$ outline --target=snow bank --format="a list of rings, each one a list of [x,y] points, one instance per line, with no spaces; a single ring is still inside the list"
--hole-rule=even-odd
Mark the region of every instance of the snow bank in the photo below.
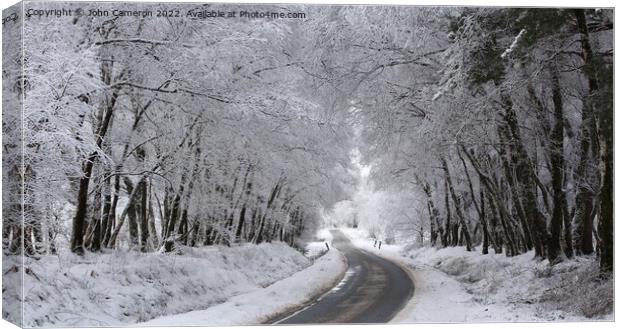
[[[307,243],[304,249],[304,255],[309,258],[311,259],[315,259],[323,255],[327,252],[326,242],[315,241]]]
[[[434,270],[438,270],[461,284],[473,302],[484,308],[484,313],[480,313],[481,320],[500,321],[572,321],[605,320],[613,319],[613,280],[598,280],[598,267],[595,257],[576,257],[551,267],[547,261],[534,260],[534,251],[509,258],[502,254],[494,254],[491,250],[489,255],[483,255],[479,252],[467,252],[464,247],[454,247],[441,249],[427,248],[403,250],[403,254],[419,267],[425,267]]]
[[[414,280],[415,291],[412,300],[395,318],[392,322],[484,322],[527,321],[570,321],[613,320],[613,280],[601,280],[596,277],[598,271],[595,257],[578,257],[550,267],[547,261],[536,261],[532,252],[509,258],[502,254],[481,255],[480,251],[467,252],[464,247],[442,248],[416,248],[400,245],[383,245],[381,250],[373,247],[373,240],[357,230],[344,230],[355,245],[407,266]]]
[[[331,246],[331,242],[333,238],[331,234],[328,229],[320,229],[316,234],[316,238],[319,240],[306,243],[304,249],[304,255],[311,259],[315,259],[323,255],[328,251],[327,248],[326,243]]]
[[[318,230],[316,234],[317,239],[324,241],[325,241],[331,244],[333,237],[330,231],[333,228],[325,228]]]
[[[195,311],[177,315],[162,317],[138,325],[142,326],[195,326],[208,324],[213,325],[243,325],[264,323],[293,311],[301,305],[308,303],[331,288],[341,279],[346,267],[345,259],[336,249],[332,249],[323,256],[319,258],[309,267],[283,280],[279,281],[268,287],[233,297],[226,302],[200,311]]]
[[[232,297],[263,289],[281,279],[293,276],[297,272],[309,266],[304,283],[317,289],[332,282],[320,281],[335,274],[329,273],[320,274],[340,258],[336,252],[310,266],[311,261],[294,249],[282,243],[259,244],[230,247],[185,248],[182,255],[152,253],[144,254],[133,252],[113,252],[101,254],[88,254],[84,257],[67,254],[55,256],[46,256],[39,260],[26,259],[26,269],[24,277],[25,311],[24,325],[28,327],[49,326],[124,326],[130,323],[146,321],[157,317],[203,309],[229,301],[236,305],[243,301]],[[3,281],[7,302],[15,305],[19,302],[16,294],[11,294],[11,282],[15,282],[23,273],[2,269],[6,274]],[[297,293],[288,290],[290,286],[280,284],[275,294],[283,297]],[[13,316],[11,309],[4,309],[5,315],[9,318]],[[259,306],[265,304],[265,299],[253,301]],[[307,293],[309,289],[301,290]]]

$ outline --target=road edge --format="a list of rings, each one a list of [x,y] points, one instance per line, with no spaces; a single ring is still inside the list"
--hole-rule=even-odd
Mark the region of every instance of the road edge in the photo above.
[[[410,267],[404,262],[396,257],[385,255],[380,255],[373,253],[378,256],[386,259],[392,262],[401,268],[409,277],[412,282],[413,288],[412,294],[407,302],[394,316],[388,323],[392,324],[395,323],[402,323],[407,314],[410,314],[415,307],[419,302],[421,294],[422,286],[419,279]]]
[[[421,285],[417,284],[422,281],[420,281],[413,271],[407,264],[397,257],[391,256],[393,255],[380,254],[371,249],[365,248],[356,244],[357,248],[365,252],[370,253],[375,256],[379,257],[391,262],[403,270],[407,274],[411,281],[413,287],[411,295],[409,299],[397,312],[386,324],[405,323],[401,322],[406,315],[410,313],[413,308],[418,304],[420,296],[419,292]]]
[[[348,262],[346,258],[338,249],[332,247],[332,250],[337,253],[339,257],[344,265],[340,272],[324,289],[320,289],[317,293],[310,296],[304,301],[300,304],[283,310],[271,316],[265,321],[260,324],[265,325],[286,325],[284,324],[277,323],[309,307],[316,301],[328,293],[342,281],[348,268]]]
[[[411,296],[404,306],[385,324],[406,323],[402,321],[419,302],[420,297],[420,293],[423,289],[420,278],[414,273],[412,268],[401,259],[400,256],[381,253],[377,253],[376,250],[367,247],[356,243],[356,239],[343,231],[343,232],[353,243],[355,247],[363,251],[387,260],[395,264],[405,272],[411,280],[413,287]]]

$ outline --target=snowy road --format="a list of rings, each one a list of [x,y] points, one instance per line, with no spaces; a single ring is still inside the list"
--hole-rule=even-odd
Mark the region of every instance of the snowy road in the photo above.
[[[335,287],[309,306],[277,322],[279,324],[328,323],[385,323],[391,320],[413,295],[414,288],[411,280],[407,273],[397,265],[390,261],[354,247],[349,239],[340,230],[332,230],[333,240],[333,245],[337,248],[346,256],[348,263],[348,269],[342,281]]]

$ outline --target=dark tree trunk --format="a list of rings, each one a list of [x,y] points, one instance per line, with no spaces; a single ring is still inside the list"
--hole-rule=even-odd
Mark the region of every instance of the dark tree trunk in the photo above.
[[[133,205],[137,198],[138,194],[138,189],[133,189],[132,193],[128,197],[127,205],[124,209],[120,216],[119,221],[114,230],[111,234],[106,248],[114,248],[115,246],[118,235],[124,223],[125,219],[128,215]],[[141,181],[146,179],[146,177],[142,176]]]
[[[137,202],[137,198],[141,195],[139,187],[142,185],[139,182],[134,188],[133,184],[129,178],[125,178],[125,182],[126,188],[128,194],[135,194],[136,198],[127,204],[128,209],[128,214],[127,212],[129,235],[129,244],[130,248],[132,248],[139,245],[138,222],[137,214],[138,212]]]
[[[76,212],[72,224],[72,230],[70,247],[72,252],[80,255],[84,253],[84,234],[88,205],[88,191],[94,164],[98,158],[98,152],[92,152],[82,164],[82,174],[80,181],[77,195]],[[109,99],[105,110],[105,114],[98,127],[96,133],[96,143],[97,147],[101,147],[105,136],[110,125],[116,100],[118,95],[115,91]],[[110,72],[106,72],[108,67],[104,65],[102,71],[104,75],[109,76]]]
[[[212,229],[209,223],[206,224],[202,226],[204,226],[203,231],[204,229],[203,234],[204,238],[203,243],[204,246],[212,245],[213,243],[211,237],[212,233]]]
[[[498,192],[499,189],[498,184],[495,180],[482,172],[481,166],[475,158],[473,154],[466,150],[462,145],[461,148],[468,158],[473,167],[477,173],[481,181],[491,196],[489,200],[489,205],[494,213],[493,214],[494,218],[497,218],[497,213],[499,218],[506,244],[506,256],[513,256],[517,254],[516,246],[514,240],[515,236],[508,220],[509,215],[505,204],[501,196]],[[501,244],[503,241],[498,234],[495,239],[496,243]]]
[[[430,238],[431,246],[435,246],[437,241],[438,233],[437,229],[441,227],[438,222],[439,218],[439,211],[435,208],[434,203],[432,197],[432,193],[430,185],[431,184],[425,183],[423,188],[425,193],[427,197],[427,205],[429,214],[430,232]]]
[[[465,161],[460,150],[457,150],[458,155],[463,165],[464,170],[467,180],[469,189],[472,196],[472,201],[479,216],[480,223],[482,227],[483,237],[483,247],[482,254],[488,254],[489,239],[488,232],[488,227],[485,216],[484,209],[484,195],[482,187],[480,187],[480,204],[479,206],[475,196],[476,194],[474,191],[472,180],[470,175]]]
[[[533,166],[524,147],[517,119],[510,96],[505,91],[501,91],[501,96],[504,118],[513,140],[513,156],[514,170],[519,187],[520,198],[523,202],[523,209],[525,218],[529,221],[528,226],[531,231],[536,257],[544,257],[545,241],[549,241],[545,223],[545,218],[538,208],[536,193],[535,174]]]
[[[491,212],[491,218],[489,222],[490,224],[492,234],[494,238],[492,241],[492,245],[494,250],[497,255],[503,252],[502,240],[501,239],[501,234],[499,231],[497,220],[498,222],[498,212],[491,199],[488,197],[488,202],[489,208]]]
[[[196,246],[197,241],[200,230],[200,223],[198,219],[195,219],[192,226],[190,238],[189,246],[194,247]]]
[[[601,180],[600,197],[600,208],[598,224],[598,233],[600,241],[600,268],[602,272],[613,272],[613,148],[613,109],[609,101],[599,102],[596,97],[602,95],[611,96],[613,91],[600,88],[600,79],[606,78],[609,86],[614,84],[612,74],[602,75],[603,63],[598,63],[594,57],[586,21],[585,10],[581,9],[574,9],[579,33],[581,34],[582,57],[585,64],[583,70],[588,79],[589,89],[587,104],[590,106],[586,109],[594,113],[598,138],[599,158],[599,168]]]
[[[247,241],[252,241],[254,240],[254,236],[257,228],[255,227],[257,226],[256,221],[259,216],[257,207],[253,207],[252,209],[252,213],[249,227],[246,233],[246,237]]]
[[[257,244],[266,241],[270,241],[270,237],[265,237],[265,232],[269,232],[266,229],[266,222],[269,211],[272,207],[276,199],[280,192],[281,186],[281,181],[278,182],[274,187],[271,192],[265,209],[260,221],[259,228],[254,240],[253,239],[253,243]]]
[[[24,254],[27,256],[32,256],[36,254],[36,253],[33,242],[32,231],[32,225],[28,224],[29,225],[24,225]]]
[[[582,110],[581,141],[580,142],[580,156],[576,171],[576,178],[577,190],[573,220],[573,232],[575,244],[575,252],[579,255],[587,255],[593,253],[593,220],[595,216],[594,207],[595,194],[593,189],[597,183],[593,177],[597,174],[591,172],[591,159],[595,153],[594,146],[590,144],[593,137],[592,128],[595,124],[592,112],[587,103],[587,97],[584,101],[585,106]]]
[[[180,237],[180,242],[184,245],[188,245],[189,225],[188,220],[188,213],[187,209],[183,209],[181,216],[181,220],[179,224],[178,234]]]
[[[55,233],[50,229],[52,228],[48,228],[48,239],[49,243],[48,248],[48,252],[53,255],[56,255],[57,253],[57,249],[55,243]]]
[[[86,244],[91,252],[96,252],[101,250],[101,229],[102,207],[102,191],[102,187],[98,187],[96,191],[94,198],[94,203],[93,207],[91,220],[89,226],[89,232],[88,232]]]
[[[590,180],[589,167],[592,152],[590,144],[591,134],[590,128],[593,120],[591,111],[585,105],[582,111],[582,119],[580,149],[580,158],[576,169],[577,191],[575,202],[575,209],[573,221],[575,244],[575,252],[579,255],[587,255],[593,253],[593,230],[594,208],[594,194],[592,190],[594,183]]]
[[[183,187],[181,187],[181,191],[169,197],[171,198],[166,203],[171,208],[166,212],[169,214],[166,222],[166,226],[164,234],[163,239],[166,240],[171,237],[174,231],[176,226],[176,222],[179,216],[179,209],[182,191]]]
[[[573,238],[572,233],[573,229],[572,228],[572,222],[573,214],[569,213],[567,201],[565,198],[564,203],[563,211],[564,229],[564,241],[566,246],[564,250],[565,254],[567,258],[573,258],[574,254]]]
[[[117,171],[117,173],[114,178],[114,195],[112,199],[112,203],[110,206],[110,211],[106,222],[106,226],[104,230],[103,238],[102,242],[104,246],[108,246],[111,236],[115,228],[116,222],[116,210],[120,194],[120,176]]]
[[[489,236],[488,227],[485,214],[485,204],[484,193],[482,188],[480,188],[480,209],[481,211],[480,216],[482,225],[483,237],[483,241],[482,254],[488,254],[489,242]]]
[[[498,151],[500,155],[501,160],[504,171],[504,176],[507,182],[510,187],[510,191],[512,195],[512,201],[513,207],[516,211],[517,217],[519,220],[521,230],[524,238],[525,250],[530,250],[534,247],[532,241],[532,235],[525,210],[524,211],[521,195],[520,185],[517,181],[514,174],[515,169],[513,164],[518,161],[514,153],[515,148],[512,143],[508,126],[504,123],[500,123],[498,129],[498,133],[500,140],[500,146]],[[509,157],[508,152],[512,153],[512,157]],[[510,217],[512,218],[513,214],[509,213]]]
[[[141,252],[148,252],[149,227],[149,220],[150,214],[148,210],[148,191],[146,181],[142,181],[136,188],[140,188],[140,206],[139,210],[140,218],[140,248]]]
[[[562,226],[564,218],[563,217],[565,205],[565,197],[563,177],[564,177],[564,147],[563,143],[564,135],[564,130],[563,105],[559,79],[557,68],[553,68],[551,73],[552,79],[552,94],[553,98],[555,123],[550,136],[550,149],[552,185],[553,191],[553,211],[550,226],[550,233],[547,248],[547,256],[551,264],[554,264],[561,261],[562,254],[561,243]]]
[[[105,237],[107,234],[109,238],[109,231],[105,231],[109,228],[109,221],[111,220],[110,216],[112,204],[112,200],[110,188],[110,180],[109,178],[104,181],[103,192],[103,208],[101,216],[99,231],[99,251],[103,245],[105,246]]]
[[[85,219],[87,212],[88,190],[94,162],[97,157],[97,153],[93,152],[83,165],[82,174],[79,185],[76,212],[72,224],[71,251],[77,254],[82,255],[84,252],[83,242],[85,226]]]
[[[159,247],[159,242],[158,235],[155,224],[155,216],[153,203],[152,198],[153,193],[152,190],[152,183],[148,183],[148,210],[149,214],[148,218],[149,224],[148,231],[149,229],[149,236],[152,242],[152,249],[155,250]],[[164,219],[163,218],[160,210],[160,218]]]
[[[461,227],[461,231],[465,242],[467,251],[472,251],[473,249],[470,236],[468,227],[465,216],[462,211],[461,202],[460,198],[455,192],[450,173],[446,160],[442,158],[442,162],[443,168],[446,178],[447,186],[453,199],[455,211],[458,218],[458,223]]]
[[[444,191],[445,197],[444,199],[446,211],[445,232],[444,231],[445,236],[444,239],[446,243],[446,246],[450,245],[450,246],[454,245],[453,241],[451,223],[451,213],[449,197],[449,190],[447,180],[446,181],[444,177]]]
[[[236,242],[240,242],[242,239],[242,232],[245,222],[246,205],[243,205],[240,212],[239,216],[239,220],[237,226],[237,228],[235,234],[235,238]]]

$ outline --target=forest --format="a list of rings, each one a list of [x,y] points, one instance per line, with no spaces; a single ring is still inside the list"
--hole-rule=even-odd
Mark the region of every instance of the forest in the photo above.
[[[66,16],[24,18],[22,29],[5,26],[3,42],[3,254],[22,254],[35,259],[43,255],[69,252],[79,255],[116,250],[172,252],[180,245],[191,247],[281,241],[296,247],[300,239],[323,225],[323,215],[354,196],[358,180],[354,166],[367,165],[369,181],[387,194],[381,213],[372,223],[352,205],[356,224],[376,227],[439,248],[459,245],[486,255],[490,250],[511,257],[535,250],[535,257],[555,265],[576,255],[597,255],[602,276],[613,270],[613,10],[603,9],[413,7],[285,5],[278,9],[306,15],[303,19],[249,19]],[[131,11],[165,9],[161,3],[115,3],[115,9]],[[229,10],[237,5],[183,4],[186,10]],[[45,3],[49,9],[78,8],[82,3]],[[249,11],[262,9],[257,5],[243,7]]]

